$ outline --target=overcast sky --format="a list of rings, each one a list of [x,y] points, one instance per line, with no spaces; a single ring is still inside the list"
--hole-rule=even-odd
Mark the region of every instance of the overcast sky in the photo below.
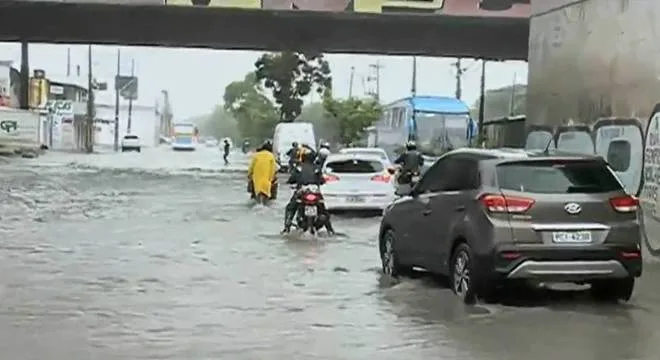
[[[122,69],[125,74],[130,74],[131,59],[135,59],[136,74],[139,78],[139,104],[153,105],[161,89],[169,90],[175,117],[181,119],[207,113],[217,104],[221,103],[224,87],[233,81],[242,79],[246,72],[251,71],[261,52],[194,49],[178,49],[147,47],[122,47]],[[369,65],[378,62],[382,65],[380,72],[380,93],[384,102],[392,101],[409,95],[411,89],[412,57],[375,55],[329,54],[327,58],[331,65],[333,76],[333,93],[341,98],[349,94],[351,67],[355,68],[353,95],[364,95],[366,78],[370,75]],[[73,45],[30,44],[30,69],[44,69],[46,73],[65,77],[67,68],[67,48],[71,49],[72,74],[75,74],[75,65],[80,64],[83,77],[87,72],[87,46]],[[455,60],[450,58],[418,58],[418,68],[417,94],[422,95],[454,95],[455,82],[452,64]],[[527,63],[518,61],[487,64],[486,88],[494,88],[509,85],[515,80],[519,84],[527,82]],[[118,46],[93,46],[93,73],[99,80],[111,83],[116,71],[116,57]],[[463,78],[463,99],[470,104],[477,99],[479,92],[480,65],[471,60],[463,60],[468,69]],[[20,67],[20,45],[16,43],[0,43],[0,60],[13,60],[16,68]],[[111,102],[115,95],[109,93],[99,97],[100,101]]]

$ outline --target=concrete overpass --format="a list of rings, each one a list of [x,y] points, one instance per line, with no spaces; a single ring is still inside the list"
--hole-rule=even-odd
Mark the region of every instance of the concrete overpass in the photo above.
[[[115,44],[254,50],[307,50],[328,52],[479,57],[504,60],[509,59],[526,59],[528,50],[528,6],[517,12],[502,12],[479,9],[479,0],[441,0],[433,13],[420,12],[419,8],[403,10],[393,14],[384,12],[386,0],[369,0],[365,3],[351,2],[358,4],[384,3],[381,8],[363,12],[347,11],[331,8],[314,11],[300,10],[292,1],[288,6],[296,10],[282,10],[277,1],[255,0],[263,4],[271,4],[270,8],[245,9],[222,7],[143,5],[146,2],[159,2],[163,0],[135,0],[139,5],[104,4],[99,0],[89,4],[34,1],[5,1],[0,2],[0,41],[10,41]],[[240,3],[253,4],[251,0],[229,1],[235,5]],[[498,3],[511,0],[490,0]],[[295,1],[302,6],[308,2]],[[341,0],[330,0],[330,4]]]

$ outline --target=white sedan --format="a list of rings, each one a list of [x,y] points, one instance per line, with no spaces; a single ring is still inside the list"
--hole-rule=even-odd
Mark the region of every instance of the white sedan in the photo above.
[[[384,149],[372,147],[357,147],[353,148],[344,148],[339,151],[340,154],[360,154],[373,155],[378,156],[384,160],[391,162],[388,155]]]
[[[377,155],[355,153],[351,154],[335,154],[329,155],[323,167],[325,182],[321,189],[328,210],[377,210],[384,209],[395,197],[394,179],[392,175],[394,170],[389,167],[391,162]]]

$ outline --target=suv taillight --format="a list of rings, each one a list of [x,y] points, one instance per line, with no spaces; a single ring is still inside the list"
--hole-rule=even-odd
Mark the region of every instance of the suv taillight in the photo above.
[[[508,196],[493,194],[486,194],[480,197],[481,202],[488,211],[494,213],[523,213],[529,210],[536,201],[528,198]]]
[[[637,211],[639,207],[639,200],[632,196],[621,196],[619,197],[615,197],[610,199],[610,203],[614,210],[621,213],[629,213]]]

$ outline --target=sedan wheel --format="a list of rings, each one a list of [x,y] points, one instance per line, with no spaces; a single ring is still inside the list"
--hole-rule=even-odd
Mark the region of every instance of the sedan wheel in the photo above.
[[[472,269],[472,260],[470,254],[471,253],[470,249],[467,245],[463,244],[458,246],[454,253],[452,264],[451,281],[453,291],[465,304],[473,304],[476,300],[475,292],[473,288]]]

